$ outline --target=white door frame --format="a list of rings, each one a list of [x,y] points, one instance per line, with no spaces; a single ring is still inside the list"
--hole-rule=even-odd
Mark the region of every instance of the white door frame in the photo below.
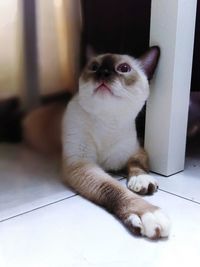
[[[184,168],[185,157],[186,135],[188,112],[190,88],[192,65],[194,38],[197,0],[152,0],[151,15],[150,38],[150,45],[159,45],[161,49],[161,56],[156,74],[151,84],[151,91],[147,105],[145,135],[145,147],[150,157],[150,165],[152,171],[163,175],[168,176],[183,170]]]

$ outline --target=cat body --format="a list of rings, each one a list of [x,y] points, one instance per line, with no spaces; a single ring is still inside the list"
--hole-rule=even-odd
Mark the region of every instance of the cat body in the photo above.
[[[110,116],[106,113],[102,120],[102,113],[99,118],[97,114],[91,114],[84,110],[84,109],[79,102],[80,100],[77,94],[69,104],[65,113],[64,118],[63,149],[70,159],[70,163],[80,160],[87,160],[91,162],[96,163],[101,166],[105,170],[119,170],[123,168],[132,154],[137,152],[139,148],[139,145],[137,140],[134,119],[124,117],[124,113],[122,116]],[[76,144],[74,146],[74,140],[76,140]]]
[[[144,149],[140,147],[137,137],[135,123],[135,119],[147,100],[149,93],[149,85],[148,81],[152,76],[158,61],[159,51],[158,47],[153,47],[142,57],[138,60],[126,55],[106,54],[91,58],[81,74],[79,81],[79,89],[77,93],[69,103],[63,115],[62,124],[62,152],[63,174],[64,181],[72,188],[83,196],[97,204],[102,206],[120,219],[123,224],[127,226],[130,231],[136,234],[140,234],[152,239],[168,236],[170,223],[166,215],[157,207],[145,201],[137,194],[147,194],[155,192],[158,188],[157,181],[148,174],[149,170],[148,157]],[[124,187],[109,175],[106,171],[117,171],[122,169],[126,169],[128,176],[128,189]],[[25,121],[24,125],[25,133],[27,133],[32,120],[28,117]],[[55,123],[52,117],[53,113],[51,111],[50,122]],[[34,144],[34,135],[28,142]],[[58,138],[60,138],[58,129]],[[46,110],[46,117],[48,113]]]
[[[141,70],[138,62],[127,56],[108,54],[96,58],[89,62],[80,78],[79,87],[79,92],[69,104],[64,117],[64,122],[63,149],[68,156],[76,154],[75,161],[83,158],[95,162],[104,168],[104,170],[118,170],[124,167],[131,155],[137,152],[139,148],[135,125],[135,119],[145,102],[149,94],[149,89],[148,82],[144,74]],[[93,64],[98,64],[109,70],[111,74],[101,78],[105,74],[100,74],[100,77],[94,79],[95,71],[91,70]],[[134,70],[132,67],[132,73],[124,73],[113,71],[117,65],[123,64],[123,62],[129,63],[129,66],[134,64]],[[98,92],[94,92],[97,87],[102,84],[102,80],[104,85],[109,87],[112,91],[111,93],[105,88],[100,89]],[[73,133],[76,132],[77,150],[75,154],[73,150],[74,148],[74,138]],[[70,140],[70,136],[72,136],[72,146]],[[73,155],[70,159],[73,161]],[[118,74],[119,78],[115,78]],[[134,86],[134,90],[130,90]],[[123,76],[129,76],[124,78]],[[82,147],[83,143],[85,147]]]

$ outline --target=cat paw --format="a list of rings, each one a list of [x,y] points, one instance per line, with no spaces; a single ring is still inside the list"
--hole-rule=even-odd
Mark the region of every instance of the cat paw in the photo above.
[[[158,184],[155,178],[148,174],[141,174],[143,175],[134,176],[130,177],[127,185],[130,190],[143,195],[148,194],[153,194],[158,188]]]
[[[156,240],[160,238],[165,238],[169,236],[170,228],[170,221],[168,217],[159,209],[153,212],[148,212],[144,214],[141,216],[139,216],[135,214],[130,215],[127,220],[126,223],[127,224],[129,229],[135,234],[145,236],[149,238],[149,239]]]

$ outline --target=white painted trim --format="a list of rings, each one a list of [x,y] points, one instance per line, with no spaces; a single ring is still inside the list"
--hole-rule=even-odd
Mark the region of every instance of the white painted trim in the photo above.
[[[147,105],[146,127],[145,134],[145,147],[149,154],[150,160],[151,170],[158,173],[168,176],[180,171],[184,169],[186,134],[188,111],[189,97],[191,77],[194,37],[196,10],[197,0],[152,0],[150,37],[150,45],[159,45],[161,49],[161,56],[157,72],[154,79],[151,84],[151,93]]]

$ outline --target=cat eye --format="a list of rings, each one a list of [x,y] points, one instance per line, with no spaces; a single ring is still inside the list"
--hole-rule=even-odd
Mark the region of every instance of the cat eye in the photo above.
[[[90,64],[89,69],[90,70],[94,72],[96,72],[98,70],[99,66],[100,65],[96,62],[94,62]]]
[[[130,65],[126,63],[123,63],[117,66],[117,71],[122,73],[126,73],[131,71],[131,66]]]

